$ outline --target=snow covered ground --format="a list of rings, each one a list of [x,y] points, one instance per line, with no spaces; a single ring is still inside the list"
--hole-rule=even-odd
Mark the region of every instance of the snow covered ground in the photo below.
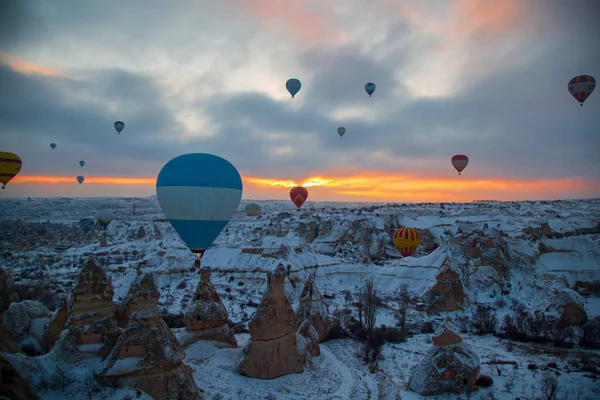
[[[468,304],[480,303],[495,306],[499,321],[508,311],[512,298],[533,311],[544,306],[555,287],[574,287],[578,281],[591,282],[600,278],[600,199],[547,202],[493,202],[426,204],[340,203],[308,202],[298,213],[291,201],[258,201],[264,213],[257,218],[244,215],[245,200],[211,249],[206,252],[201,263],[213,269],[212,280],[234,322],[248,323],[261,299],[268,273],[280,263],[290,266],[290,280],[286,280],[286,292],[294,308],[298,305],[303,282],[310,273],[315,275],[317,285],[331,304],[330,312],[348,307],[367,277],[372,277],[379,294],[389,306],[396,307],[392,297],[400,285],[406,282],[412,295],[421,295],[434,284],[439,268],[446,258],[456,256],[446,244],[457,234],[474,232],[505,237],[511,260],[530,260],[526,268],[516,263],[508,278],[513,290],[498,307],[495,270],[487,265],[474,266],[468,278]],[[177,315],[189,302],[200,277],[191,269],[195,258],[166,221],[155,198],[136,198],[0,200],[3,243],[23,245],[21,249],[5,247],[0,255],[0,263],[19,285],[41,285],[60,297],[69,295],[81,263],[92,254],[107,268],[115,289],[115,302],[124,297],[139,268],[144,272],[153,272],[161,295],[159,304],[165,315]],[[321,344],[322,353],[304,373],[265,381],[239,376],[232,367],[249,335],[237,334],[239,349],[221,349],[202,342],[188,348],[186,361],[193,369],[198,385],[209,398],[236,399],[344,399],[391,398],[414,399],[421,398],[405,389],[412,369],[431,346],[429,334],[416,334],[403,343],[384,345],[378,371],[372,375],[356,354],[360,345],[347,338]],[[463,339],[474,347],[483,362],[481,373],[494,377],[494,386],[474,394],[478,398],[515,399],[543,398],[539,390],[544,374],[556,375],[562,390],[558,398],[600,399],[598,371],[584,366],[600,365],[599,351],[557,348],[550,345],[514,343],[491,336],[464,334]],[[391,227],[403,225],[428,231],[436,245],[426,250],[422,244],[412,257],[400,258],[389,238]],[[83,236],[76,222],[102,208],[112,209],[116,217],[105,232],[97,231]],[[584,307],[589,317],[600,315],[600,297],[583,296]],[[83,393],[86,362],[79,367],[72,398],[87,398]],[[395,320],[392,310],[381,309],[376,323],[394,326]],[[470,309],[431,317],[439,322],[446,314],[454,318],[471,318]],[[97,393],[98,398],[123,398],[127,391],[107,391]],[[40,394],[46,399],[61,398],[61,392],[41,390]],[[39,222],[35,232],[25,233],[14,220],[18,219],[26,227]],[[413,309],[411,317],[415,323],[429,317]],[[43,364],[52,361],[52,353],[33,358]],[[59,243],[69,248],[63,251],[53,248]],[[464,395],[446,398],[468,398]]]

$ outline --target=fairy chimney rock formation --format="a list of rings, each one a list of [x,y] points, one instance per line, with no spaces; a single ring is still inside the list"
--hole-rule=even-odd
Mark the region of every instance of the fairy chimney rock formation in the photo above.
[[[201,267],[200,274],[201,278],[196,290],[192,303],[184,314],[184,322],[186,329],[179,337],[182,344],[185,347],[199,340],[205,340],[216,341],[232,347],[237,347],[237,342],[233,332],[228,324],[228,313],[218,294],[210,281],[211,271],[210,267]]]
[[[440,395],[446,393],[460,393],[473,391],[475,387],[475,383],[480,367],[480,361],[477,355],[461,338],[456,327],[451,322],[447,317],[445,321],[433,334],[433,348],[429,350],[423,361],[417,366],[409,380],[409,386],[411,390],[425,396]]]
[[[240,374],[251,377],[266,379],[271,379],[292,373],[303,373],[304,367],[305,355],[300,353],[297,344],[296,330],[297,322],[295,314],[284,292],[284,280],[286,276],[286,270],[280,263],[271,277],[270,282],[253,318],[249,324],[251,338],[243,354],[243,358],[238,364],[237,369]]]
[[[0,352],[11,352],[9,353],[21,352],[20,348],[15,341],[10,332],[4,324],[4,315],[11,305],[14,293],[14,283],[11,277],[0,267]]]
[[[104,383],[119,383],[126,386],[134,387],[147,393],[156,399],[171,399],[175,398],[194,399],[198,397],[198,390],[190,369],[183,361],[185,353],[175,336],[168,327],[164,321],[158,307],[159,292],[152,275],[146,274],[135,278],[126,297],[127,304],[129,311],[129,323],[121,335],[107,358],[107,362],[103,370],[96,374],[97,378]]]
[[[300,297],[300,303],[296,313],[297,321],[301,324],[305,319],[309,319],[311,323],[318,333],[320,342],[327,340],[328,334],[328,327],[326,320],[329,314],[329,307],[323,296],[318,289],[314,281],[314,279],[311,275],[306,281]]]
[[[74,337],[80,351],[96,353],[104,358],[115,343],[121,331],[118,326],[115,315],[113,301],[112,301],[114,293],[111,280],[102,267],[94,258],[90,257],[81,270],[74,290],[71,299],[70,315],[67,324],[70,336]]]

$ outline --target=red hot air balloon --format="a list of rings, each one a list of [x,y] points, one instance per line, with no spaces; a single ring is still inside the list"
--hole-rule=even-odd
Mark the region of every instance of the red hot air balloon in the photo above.
[[[463,170],[465,169],[468,164],[469,160],[467,156],[465,155],[456,155],[452,157],[451,161],[454,168],[458,171],[459,175],[460,175]]]
[[[299,186],[292,188],[290,191],[290,197],[293,202],[299,210],[302,205],[306,200],[308,197],[308,191],[304,187]]]

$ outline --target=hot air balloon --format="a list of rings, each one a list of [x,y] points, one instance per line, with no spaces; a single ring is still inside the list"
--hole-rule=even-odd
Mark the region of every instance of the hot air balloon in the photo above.
[[[231,163],[224,159],[215,155],[203,153],[192,153],[178,156],[166,163],[158,174],[156,185],[157,196],[159,203],[169,222],[191,251],[198,254],[198,259],[209,248],[237,210],[242,196],[242,182],[239,172]]]
[[[585,101],[591,94],[594,90],[596,85],[596,80],[592,76],[586,75],[582,75],[574,77],[570,80],[568,86],[569,93],[580,103],[581,107]]]
[[[55,144],[57,143],[50,143],[50,147],[53,149],[55,149],[57,145]]]
[[[246,205],[245,210],[245,214],[249,216],[256,216],[261,214],[261,208],[258,204],[254,203],[250,203]]]
[[[83,232],[87,233],[93,229],[96,223],[96,220],[92,217],[86,217],[79,220],[79,225]]]
[[[19,173],[22,167],[22,161],[19,156],[13,153],[7,152],[0,152],[0,183],[2,183],[2,189],[5,189],[6,184],[15,176]]]
[[[80,162],[79,160],[79,164],[82,168],[85,164],[85,161],[81,160]]]
[[[393,238],[393,242],[396,247],[404,258],[412,255],[419,245],[421,238],[420,234],[416,228],[410,228],[402,227],[397,230],[394,234]]]
[[[77,176],[77,178],[76,178],[80,185],[82,184],[85,179],[84,176]]]
[[[98,224],[105,228],[110,224],[114,217],[114,216],[111,210],[107,209],[101,209],[103,210],[99,210],[94,214],[94,218]]]
[[[337,131],[341,138],[345,134],[346,130],[344,127],[339,127],[337,130]]]
[[[374,92],[376,88],[376,85],[373,83],[370,82],[365,85],[365,90],[369,96],[370,97]]]
[[[114,124],[114,128],[117,130],[118,134],[124,129],[125,125],[122,121],[116,121]]]
[[[290,191],[290,197],[293,202],[296,206],[299,211],[300,208],[307,199],[308,197],[308,191],[304,187],[299,186],[292,188]]]
[[[294,78],[290,78],[286,83],[286,87],[289,92],[292,96],[292,99],[298,93],[301,88],[301,83],[298,79]]]
[[[454,155],[451,160],[452,164],[459,174],[459,176],[464,169],[465,169],[468,164],[469,160],[467,156],[465,155]]]

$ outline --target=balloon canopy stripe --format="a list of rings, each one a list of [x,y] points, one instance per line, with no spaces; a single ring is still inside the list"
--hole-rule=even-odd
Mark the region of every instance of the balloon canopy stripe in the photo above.
[[[177,162],[173,164],[173,160],[167,163],[160,172],[156,184],[157,188],[170,186],[185,187],[183,186],[196,187],[227,188],[232,189],[242,190],[242,180],[234,166],[220,157],[209,154],[203,154],[199,159],[197,154],[186,154],[176,158]]]
[[[208,221],[216,221],[229,220],[231,217],[231,209],[236,210],[242,196],[242,189],[237,189],[214,187],[174,186],[157,186],[157,194],[160,198],[160,204],[165,214],[169,220]],[[191,201],[184,208],[181,204],[182,199],[187,199]]]
[[[169,219],[169,222],[177,232],[186,245],[192,252],[197,253],[202,252],[210,247],[213,241],[225,227],[229,221],[229,217],[227,220],[217,220],[203,221],[201,228],[201,232],[199,232],[198,222],[193,220],[187,220]]]
[[[0,162],[2,162],[13,163],[22,165],[22,160],[15,159],[9,158],[0,158]]]

